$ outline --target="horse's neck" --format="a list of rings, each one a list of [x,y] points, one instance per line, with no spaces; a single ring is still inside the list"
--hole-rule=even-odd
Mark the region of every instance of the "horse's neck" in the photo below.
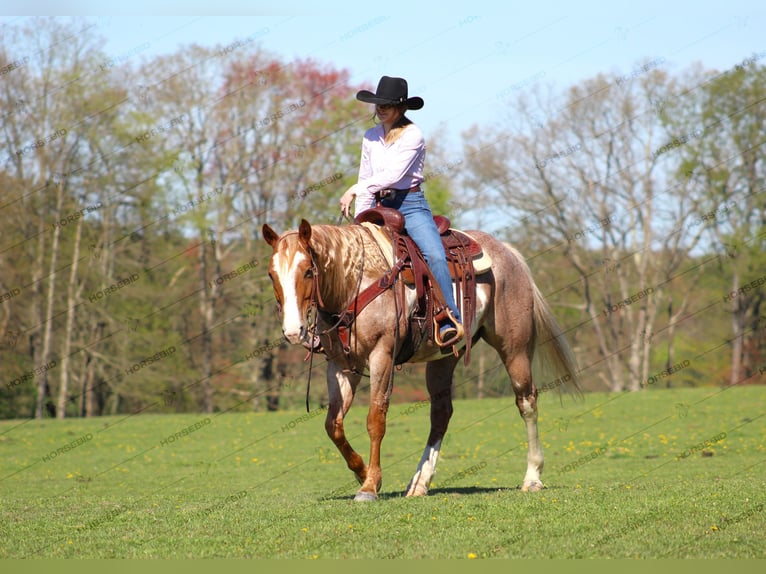
[[[348,226],[326,226],[314,226],[312,236],[312,245],[316,253],[318,270],[320,276],[319,283],[322,298],[328,311],[340,313],[356,294],[364,271],[365,258],[364,254],[363,239],[358,229]]]

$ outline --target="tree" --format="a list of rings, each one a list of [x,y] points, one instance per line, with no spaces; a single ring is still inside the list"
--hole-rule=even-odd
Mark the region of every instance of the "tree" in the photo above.
[[[4,78],[2,96],[4,149],[9,150],[4,169],[19,182],[3,209],[12,226],[24,240],[10,246],[16,253],[27,252],[25,267],[32,275],[23,295],[13,303],[23,305],[26,298],[31,299],[30,312],[24,332],[29,334],[32,373],[37,373],[35,415],[39,419],[43,414],[65,416],[57,407],[65,404],[70,373],[70,352],[76,329],[72,310],[76,305],[78,252],[81,228],[76,222],[86,211],[86,194],[73,191],[81,188],[85,175],[77,167],[94,161],[86,144],[92,124],[88,116],[83,114],[83,106],[98,89],[88,79],[95,73],[98,42],[83,26],[50,19],[37,18],[23,28],[10,28],[1,51],[8,53],[18,50],[26,55],[10,59],[15,62]],[[64,273],[70,269],[67,298],[63,298],[57,289]],[[63,395],[53,401],[55,369],[58,373]],[[77,227],[73,259],[66,263],[71,241],[71,229]],[[67,317],[63,331],[54,328],[54,324],[62,314]],[[65,305],[70,309],[62,313],[56,310]]]
[[[612,390],[638,390],[649,375],[652,338],[660,306],[673,296],[667,288],[699,239],[699,232],[688,232],[695,203],[686,181],[670,178],[660,165],[658,153],[669,137],[650,103],[678,88],[654,62],[647,62],[628,75],[600,75],[570,88],[562,98],[535,89],[535,103],[523,96],[517,101],[513,116],[519,120],[513,128],[504,127],[488,134],[475,130],[465,136],[465,155],[469,160],[468,186],[496,198],[492,205],[513,220],[523,223],[523,231],[503,229],[508,236],[531,236],[530,260],[562,252],[576,274],[576,280],[561,278],[557,288],[546,294],[579,311],[578,326],[589,325],[594,331],[596,346],[582,370],[596,368],[605,385]]]
[[[713,72],[706,74],[693,91],[685,95],[686,105],[693,113],[678,113],[678,106],[669,107],[664,120],[681,134],[693,134],[678,145],[677,153],[683,160],[678,169],[696,185],[700,198],[700,208],[697,214],[698,225],[708,231],[712,249],[719,254],[730,283],[730,290],[721,297],[731,317],[731,368],[729,383],[733,385],[746,381],[758,373],[766,348],[764,304],[765,295],[763,290],[766,243],[764,228],[766,221],[766,158],[763,135],[766,127],[766,68],[758,65],[756,56],[721,73]]]

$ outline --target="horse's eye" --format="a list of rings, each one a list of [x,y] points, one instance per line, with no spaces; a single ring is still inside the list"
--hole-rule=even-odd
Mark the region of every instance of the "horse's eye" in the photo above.
[[[311,279],[313,276],[313,270],[312,268],[308,268],[304,274],[304,278],[307,279]]]

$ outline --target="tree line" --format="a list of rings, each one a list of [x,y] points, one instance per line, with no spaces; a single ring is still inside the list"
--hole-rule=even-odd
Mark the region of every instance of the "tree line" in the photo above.
[[[372,123],[369,110],[357,106],[348,72],[317,61],[283,61],[258,47],[256,38],[220,46],[186,46],[171,55],[143,57],[140,47],[115,59],[104,53],[102,40],[84,20],[37,19],[23,26],[8,26],[0,42],[0,185],[0,265],[0,417],[92,416],[121,413],[274,409],[299,404],[308,373],[303,351],[283,344],[265,267],[270,251],[259,236],[262,222],[287,230],[304,218],[326,223],[338,223],[337,197],[357,176],[361,132]],[[460,152],[446,150],[437,134],[429,134],[428,194],[434,210],[451,216],[455,225],[489,229],[520,247],[575,346],[589,389],[636,390],[659,384],[740,384],[763,380],[766,317],[762,316],[764,273],[764,106],[766,73],[755,56],[722,73],[697,67],[672,76],[656,61],[639,64],[631,73],[591,78],[562,91],[535,85],[502,101],[509,117],[490,128],[479,125],[463,135]],[[455,388],[459,397],[504,393],[501,369],[479,351]],[[422,366],[407,365],[398,376],[399,398],[422,399]],[[324,385],[316,384],[312,395],[321,404]]]

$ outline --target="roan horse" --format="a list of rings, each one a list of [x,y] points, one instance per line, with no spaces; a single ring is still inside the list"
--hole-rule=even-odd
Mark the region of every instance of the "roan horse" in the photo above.
[[[283,335],[291,343],[312,347],[317,335],[328,360],[327,375],[329,402],[325,426],[327,432],[361,485],[354,500],[376,500],[382,481],[380,458],[392,386],[395,352],[405,336],[415,301],[413,290],[400,281],[376,298],[354,319],[345,353],[334,322],[361,291],[381,278],[389,266],[371,232],[364,225],[312,225],[303,219],[298,229],[279,235],[266,223],[262,229],[264,240],[274,248],[268,269],[281,315]],[[564,336],[535,283],[522,256],[512,247],[479,230],[468,232],[492,258],[491,270],[477,277],[476,307],[470,335],[475,342],[481,337],[498,352],[510,378],[519,412],[525,423],[528,443],[527,469],[520,489],[524,491],[542,490],[543,455],[537,429],[537,389],[532,377],[533,357],[536,376],[579,389],[575,361]],[[407,496],[427,494],[452,412],[452,392],[453,372],[465,347],[457,353],[439,348],[427,339],[407,362],[426,362],[427,389],[431,399],[431,431],[418,467],[406,491]],[[350,446],[344,431],[344,420],[365,370],[369,369],[370,399],[367,426],[370,442],[369,464]],[[404,309],[394,293],[395,288],[404,293]],[[312,332],[312,315],[316,324],[316,332]]]

